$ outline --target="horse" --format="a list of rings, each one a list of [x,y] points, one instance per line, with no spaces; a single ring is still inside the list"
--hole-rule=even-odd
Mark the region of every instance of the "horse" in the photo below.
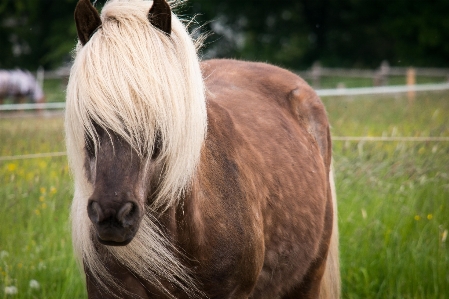
[[[65,124],[67,153],[74,180],[74,194],[71,211],[73,249],[84,272],[88,298],[338,298],[340,291],[338,259],[338,232],[336,224],[336,199],[332,194],[331,139],[326,111],[319,97],[305,81],[289,71],[269,64],[223,59],[200,61],[197,43],[166,1],[112,0],[105,4],[100,15],[89,0],[79,0],[74,12],[78,39],[67,89]]]
[[[30,98],[33,102],[38,103],[43,103],[45,99],[44,93],[40,85],[36,80],[34,76],[28,71],[24,71],[19,69],[13,70],[0,70],[0,104],[3,104],[4,99],[8,97],[12,98],[14,102],[19,103],[25,103],[26,98]]]

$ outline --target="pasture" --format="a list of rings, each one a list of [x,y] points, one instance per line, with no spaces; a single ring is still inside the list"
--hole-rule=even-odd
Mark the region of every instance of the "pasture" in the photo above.
[[[449,142],[416,142],[394,141],[383,142],[338,140],[333,142],[333,150],[339,210],[340,244],[343,298],[449,298],[449,239]],[[0,298],[86,298],[83,279],[73,257],[69,225],[69,210],[72,192],[72,184],[65,156],[43,158],[0,160]],[[335,136],[378,136],[449,137],[449,92],[419,93],[413,103],[408,102],[406,95],[397,95],[323,98]],[[0,157],[64,151],[63,117],[39,118],[35,117],[13,118],[0,115]]]

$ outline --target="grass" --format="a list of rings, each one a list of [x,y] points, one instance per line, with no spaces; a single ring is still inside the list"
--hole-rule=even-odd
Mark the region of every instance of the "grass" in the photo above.
[[[449,235],[449,142],[356,142],[334,141],[334,163],[337,181],[341,251],[341,267],[343,287],[343,298],[449,298]],[[2,218],[0,229],[0,298],[86,298],[83,279],[73,257],[68,220],[72,188],[66,157],[0,161],[0,211]],[[324,98],[335,136],[449,136],[449,93],[420,93],[411,105],[405,96],[349,97]],[[63,122],[61,118],[28,118],[0,118],[0,156],[64,151]],[[4,290],[12,285],[17,288],[17,295],[7,295]],[[30,280],[39,282],[40,288],[30,288]]]
[[[64,102],[65,100],[65,91],[66,85],[65,87],[66,81],[68,79],[48,79],[43,82],[45,83],[44,84],[43,89],[46,96],[46,102]]]
[[[68,219],[72,190],[66,157],[0,161],[0,210],[2,217],[2,224],[0,228],[0,298],[86,298],[83,281],[73,256]],[[10,119],[0,119],[0,139],[3,145],[0,149],[0,156],[64,151],[63,123],[61,118],[38,119],[26,118],[12,118]],[[7,296],[4,291],[6,287],[15,286],[19,293],[15,296]],[[32,280],[38,281],[39,288],[29,288]]]
[[[333,146],[339,205],[339,213],[343,298],[449,298],[449,253],[447,237],[449,224],[449,142],[355,142],[335,141]],[[396,96],[340,98],[328,98],[324,99],[333,126],[332,131],[334,136],[449,136],[449,93],[425,93],[419,95],[415,102],[410,104],[405,96]]]

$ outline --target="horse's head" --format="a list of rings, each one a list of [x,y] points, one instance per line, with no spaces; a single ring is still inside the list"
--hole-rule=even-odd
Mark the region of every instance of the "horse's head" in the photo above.
[[[126,245],[131,241],[137,232],[141,221],[145,213],[145,205],[148,199],[157,189],[152,180],[159,182],[161,171],[160,163],[155,162],[160,150],[157,132],[151,140],[155,140],[154,144],[144,146],[153,150],[140,151],[134,147],[121,136],[113,131],[94,124],[91,128],[90,134],[86,134],[85,155],[86,159],[85,164],[86,177],[93,187],[93,192],[88,200],[87,211],[100,243],[107,245]],[[89,0],[80,0],[75,10],[75,18],[79,40],[84,47],[96,32],[103,25],[100,16]],[[167,35],[171,35],[171,10],[165,0],[154,0],[153,4],[148,13],[148,22]],[[120,75],[120,68],[115,72]],[[123,99],[124,102],[130,99]]]
[[[95,129],[97,147],[90,137],[86,137],[85,149],[86,154],[85,169],[87,177],[93,186],[93,192],[88,201],[87,211],[95,229],[98,239],[104,245],[126,245],[132,240],[136,233],[145,211],[145,205],[157,189],[157,185],[161,175],[162,164],[158,159],[161,147],[160,138],[156,137],[152,153],[149,153],[150,157],[141,155],[116,133],[104,129],[96,125]]]

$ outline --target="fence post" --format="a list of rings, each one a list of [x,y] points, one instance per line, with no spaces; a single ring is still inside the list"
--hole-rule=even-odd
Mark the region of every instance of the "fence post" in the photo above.
[[[411,67],[407,69],[406,78],[406,82],[409,89],[407,95],[408,95],[408,99],[410,105],[411,104],[414,102],[416,93],[414,87],[416,83],[416,70],[413,68]]]
[[[322,69],[321,65],[319,61],[317,61],[313,63],[311,71],[312,79],[312,84],[314,88],[319,88],[320,86],[320,79],[322,71]]]

